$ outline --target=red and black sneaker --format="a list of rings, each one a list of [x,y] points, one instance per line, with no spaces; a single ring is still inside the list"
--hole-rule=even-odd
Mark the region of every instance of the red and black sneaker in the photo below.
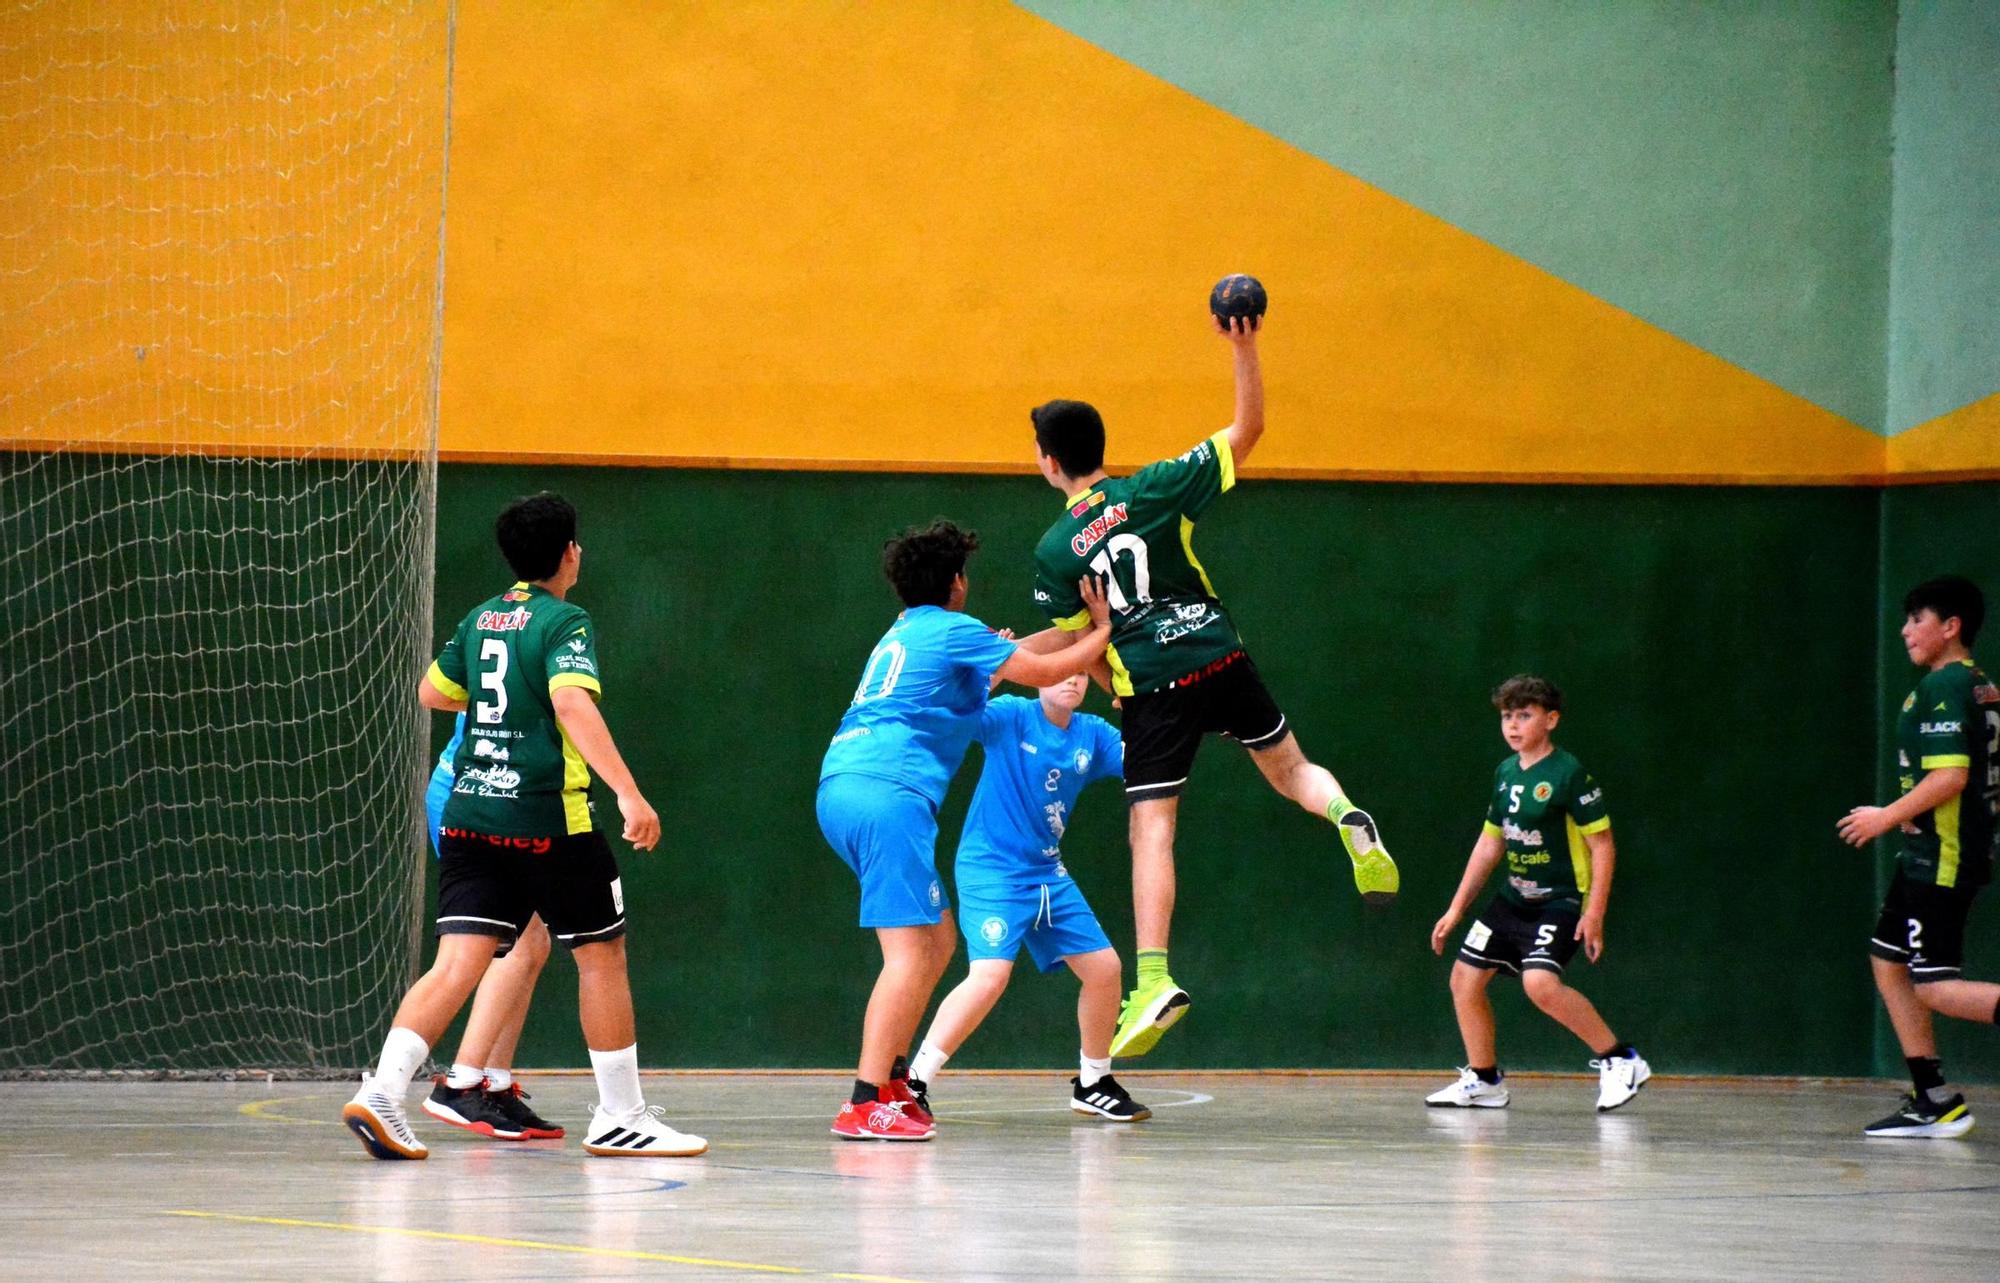
[[[486,1089],[488,1100],[519,1129],[523,1139],[562,1139],[565,1135],[565,1129],[542,1118],[526,1102],[530,1097],[516,1081],[502,1090]]]
[[[831,1127],[832,1133],[847,1140],[872,1140],[918,1142],[932,1140],[936,1128],[906,1115],[904,1102],[890,1098],[889,1089],[883,1088],[876,1102],[857,1104],[850,1101],[843,1104]]]
[[[908,1078],[892,1078],[883,1090],[882,1099],[902,1105],[905,1116],[927,1126],[934,1126],[935,1120],[929,1104],[927,1090],[924,1085]]]
[[[524,1139],[525,1134],[515,1120],[496,1103],[493,1094],[487,1092],[483,1081],[470,1087],[456,1088],[450,1086],[445,1075],[434,1075],[434,1090],[422,1103],[422,1110],[432,1117],[457,1127],[495,1139],[512,1141]]]

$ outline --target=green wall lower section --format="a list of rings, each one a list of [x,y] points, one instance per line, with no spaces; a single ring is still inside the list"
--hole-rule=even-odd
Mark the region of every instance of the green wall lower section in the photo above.
[[[1271,795],[1239,749],[1210,742],[1183,805],[1174,968],[1196,1007],[1148,1066],[1453,1066],[1462,1060],[1445,985],[1449,966],[1426,946],[1479,827],[1490,770],[1504,753],[1486,694],[1499,677],[1533,668],[1560,682],[1572,703],[1562,738],[1607,784],[1622,853],[1604,963],[1576,968],[1575,981],[1665,1071],[1849,1074],[1869,1071],[1873,1006],[1863,948],[1875,905],[1871,869],[1833,840],[1834,818],[1869,792],[1876,756],[1876,653],[1870,634],[1878,495],[1863,490],[1430,487],[1248,483],[1202,523],[1199,549],[1306,749],[1376,813],[1405,873],[1404,897],[1390,912],[1364,912],[1330,830]],[[880,542],[901,525],[944,513],[978,528],[986,546],[972,564],[971,611],[992,624],[1032,628],[1027,553],[1058,501],[1032,479],[446,466],[439,477],[440,630],[506,577],[489,538],[492,515],[514,494],[557,487],[583,510],[584,577],[574,596],[599,622],[608,719],[667,826],[661,851],[624,861],[643,1058],[656,1066],[841,1066],[851,1063],[878,952],[857,923],[854,878],[818,837],[813,812],[817,764],[868,651],[896,609],[876,566]],[[968,1067],[1065,1065],[1075,1055],[1074,982],[1021,970],[1000,1007],[954,1062]],[[1104,785],[1083,798],[1065,844],[1070,866],[1130,965],[1131,925],[1122,797]],[[580,1064],[572,964],[552,961],[523,1046],[523,1065]],[[1500,984],[1502,1058],[1515,1067],[1581,1068],[1588,1052]],[[975,749],[944,814],[946,861],[978,766]]]
[[[1901,598],[1913,585],[1941,574],[1963,574],[1986,591],[1989,619],[1974,651],[1989,673],[2000,672],[2000,483],[1971,484],[1891,488],[1881,493],[1882,592],[1877,639],[1881,666],[1877,710],[1886,732],[1878,762],[1878,798],[1894,797],[1893,750],[1888,743],[1901,702],[1921,674],[1909,662],[1900,642]],[[1953,1081],[2000,1081],[2000,1031],[1940,1018],[1936,1023],[1939,1048]],[[1967,976],[1975,979],[2000,980],[2000,897],[1989,888],[1974,906],[1966,943]],[[1900,1076],[1905,1066],[1885,1016],[1878,1011],[1876,1020],[1877,1072]],[[1881,883],[1886,886],[1890,863],[1881,863]]]

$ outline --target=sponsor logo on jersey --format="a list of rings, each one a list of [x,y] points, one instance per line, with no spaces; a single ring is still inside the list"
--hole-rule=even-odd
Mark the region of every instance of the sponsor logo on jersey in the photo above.
[[[580,634],[568,642],[569,649],[576,654],[580,655],[584,654],[587,648],[587,642],[584,636]]]
[[[941,884],[935,879],[930,883],[929,892],[929,897],[932,907],[940,907],[942,902]]]
[[[1925,722],[1920,725],[1919,730],[1920,735],[1930,736],[1935,735],[1955,735],[1962,734],[1963,729],[1961,721],[1941,722]]]
[[[1914,707],[1915,697],[1915,692],[1911,692],[1906,698],[1902,705],[1902,712],[1909,712]]]
[[[545,837],[512,837],[487,834],[461,828],[445,827],[440,830],[442,837],[471,840],[495,847],[528,851],[534,854],[546,854],[552,849],[553,839]]]
[[[1128,508],[1125,503],[1107,506],[1103,513],[1074,535],[1071,541],[1072,551],[1079,557],[1083,556],[1111,530],[1127,520]]]
[[[503,594],[501,600],[508,602],[514,602],[525,601],[531,599],[531,594],[527,590],[513,589]]]
[[[1091,509],[1104,503],[1106,496],[1099,490],[1086,495],[1069,509],[1069,514],[1073,517],[1081,517]]]
[[[872,731],[868,726],[861,726],[840,733],[833,737],[830,743],[836,745],[843,742],[870,735]]]
[[[525,628],[534,614],[525,608],[518,608],[511,611],[485,611],[480,614],[475,622],[475,630],[483,632],[498,632],[517,631]]]
[[[1553,788],[1551,784],[1545,781],[1537,784],[1532,791],[1532,795],[1535,800],[1541,802],[1547,802],[1553,795]]]
[[[1060,800],[1044,805],[1043,809],[1049,831],[1058,841],[1065,835],[1066,821],[1066,808]]]
[[[1244,651],[1238,650],[1231,653],[1206,665],[1202,668],[1178,678],[1168,683],[1168,688],[1189,686],[1221,672],[1244,657]]]
[[[1080,749],[1076,752],[1074,759],[1075,770],[1079,773],[1087,772],[1092,760],[1092,755],[1088,750]]]
[[[1977,704],[1991,704],[2000,703],[2000,686],[1989,683],[1974,687],[1972,697]]]
[[[1579,806],[1587,806],[1592,805],[1601,800],[1603,793],[1602,788],[1598,787],[1582,795],[1578,800]]]
[[[1025,752],[1032,755],[1038,755],[1039,750],[1035,745],[1025,740],[1020,742],[1020,748]]]
[[[1539,829],[1526,829],[1516,824],[1510,819],[1503,823],[1503,834],[1507,841],[1530,847],[1541,847],[1545,845],[1545,838]]]
[[[473,753],[475,757],[489,758],[499,762],[505,762],[510,760],[511,754],[507,747],[495,744],[483,739],[476,739],[473,745]]]
[[[517,790],[523,780],[520,773],[508,767],[496,764],[490,767],[468,769],[459,776],[462,782],[481,784],[496,790]]]
[[[1007,931],[1006,922],[997,916],[990,916],[981,923],[980,931],[982,939],[990,946],[998,946],[1005,938]]]
[[[1179,456],[1179,460],[1183,462],[1206,462],[1212,451],[1212,444],[1205,439],[1203,442],[1191,448]]]
[[[1508,884],[1523,898],[1529,900],[1539,900],[1547,898],[1553,894],[1553,889],[1545,887],[1531,880],[1510,875]]]

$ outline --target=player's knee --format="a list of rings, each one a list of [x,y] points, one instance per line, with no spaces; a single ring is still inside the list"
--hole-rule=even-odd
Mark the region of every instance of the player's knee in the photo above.
[[[1460,999],[1473,997],[1480,993],[1487,982],[1488,973],[1465,962],[1459,961],[1454,963],[1449,979],[1450,990],[1454,997]]]
[[[1552,972],[1538,968],[1525,970],[1522,975],[1523,988],[1530,1000],[1539,1008],[1545,1011],[1560,1001],[1567,988],[1558,975]]]
[[[552,951],[552,940],[546,925],[537,918],[515,943],[514,951],[522,954],[528,965],[538,971],[545,965]]]
[[[626,967],[626,951],[624,938],[620,937],[612,940],[594,942],[581,945],[572,951],[580,975],[593,975],[613,970],[622,972]]]
[[[1084,988],[1117,990],[1122,984],[1122,963],[1116,951],[1109,948],[1075,956],[1067,959]]]

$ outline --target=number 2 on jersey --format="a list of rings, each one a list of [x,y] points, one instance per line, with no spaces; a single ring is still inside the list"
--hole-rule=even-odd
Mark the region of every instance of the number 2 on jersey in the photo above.
[[[1150,573],[1147,548],[1142,538],[1129,532],[1123,532],[1112,536],[1089,564],[1106,582],[1109,606],[1115,611],[1124,612],[1135,602],[1142,603],[1150,601]],[[1115,571],[1115,558],[1121,553],[1129,555],[1132,563],[1132,592],[1129,599]]]
[[[491,695],[491,700],[482,697],[477,705],[476,720],[482,724],[497,724],[503,721],[508,703],[505,682],[509,653],[505,642],[498,638],[482,639],[480,654],[482,671],[479,678],[481,689]],[[490,670],[485,669],[489,661],[494,665]]]

